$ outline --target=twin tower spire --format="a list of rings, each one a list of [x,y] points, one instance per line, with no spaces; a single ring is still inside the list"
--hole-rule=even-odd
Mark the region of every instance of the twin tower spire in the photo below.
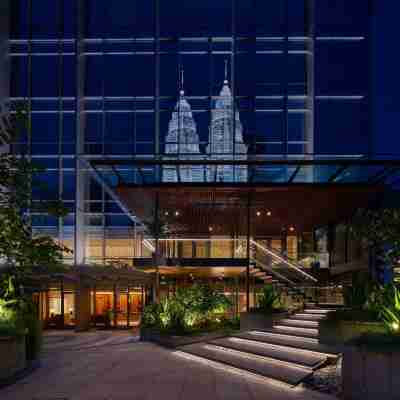
[[[233,99],[228,79],[228,64],[225,60],[224,80],[222,88],[217,99],[213,102],[209,127],[208,141],[206,146],[200,147],[200,141],[195,120],[190,105],[185,97],[184,84],[184,71],[180,69],[179,78],[179,97],[169,122],[165,143],[165,151],[167,159],[193,160],[202,159],[206,156],[213,160],[242,160],[247,158],[247,147],[243,140],[243,129],[238,111],[234,112]],[[163,182],[176,182],[180,181],[187,182],[240,182],[247,181],[247,166],[223,166],[182,166],[178,168],[165,168],[163,172]]]

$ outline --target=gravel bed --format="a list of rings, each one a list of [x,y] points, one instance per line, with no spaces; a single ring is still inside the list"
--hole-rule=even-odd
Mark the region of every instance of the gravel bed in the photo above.
[[[313,375],[305,381],[303,382],[303,386],[310,389],[335,396],[341,399],[342,397],[342,386],[341,371],[342,359],[340,356],[336,361],[325,366],[315,371]]]

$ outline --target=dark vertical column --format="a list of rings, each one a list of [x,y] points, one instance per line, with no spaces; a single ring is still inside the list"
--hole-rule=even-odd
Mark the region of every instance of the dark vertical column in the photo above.
[[[127,328],[129,329],[130,323],[130,311],[131,307],[130,300],[130,287],[128,283],[127,288],[127,321],[126,319],[127,324]]]
[[[93,296],[92,300],[93,316],[93,323],[94,327],[96,326],[96,322],[97,308],[96,297],[97,287],[95,283],[93,286]]]
[[[314,154],[315,150],[314,142],[315,138],[315,63],[315,34],[316,36],[315,27],[315,0],[306,0],[305,3],[306,28],[307,42],[307,62],[306,66],[307,80],[307,102],[306,107],[308,111],[305,123],[306,144],[305,153],[310,154]]]
[[[76,74],[77,86],[75,114],[76,116],[76,166],[76,184],[75,207],[74,256],[74,264],[83,264],[85,257],[85,225],[84,216],[86,179],[84,167],[81,162],[80,157],[84,152],[85,119],[84,106],[85,67],[85,57],[84,53],[85,47],[84,41],[85,31],[85,0],[77,0],[77,28],[75,44],[76,60]]]
[[[283,120],[283,137],[285,148],[285,154],[287,155],[289,151],[288,146],[288,80],[289,58],[289,0],[285,0],[284,7],[285,7],[284,32],[284,42],[283,46],[284,58],[284,70],[282,71],[283,81],[283,111],[284,115]]]
[[[60,283],[60,287],[61,305],[61,328],[63,329],[65,325],[65,303],[64,294],[65,296],[64,289],[64,283],[63,279],[61,279]]]
[[[246,277],[246,311],[248,312],[250,308],[250,254],[250,234],[251,234],[250,230],[251,226],[250,227],[251,221],[251,208],[250,210],[251,204],[251,195],[249,191],[248,193],[247,206],[247,256]]]
[[[155,0],[155,53],[155,93],[155,136],[154,140],[155,146],[155,156],[158,158],[160,155],[160,8],[159,1],[163,0]],[[155,173],[157,183],[161,178],[161,168],[157,165]]]
[[[115,329],[117,326],[117,307],[118,303],[117,292],[117,286],[115,283],[113,286],[113,323]]]
[[[155,245],[155,255],[154,260],[156,272],[155,281],[155,296],[154,300],[159,303],[160,287],[159,264],[159,208],[159,193],[157,192],[156,194],[154,211],[154,215]]]

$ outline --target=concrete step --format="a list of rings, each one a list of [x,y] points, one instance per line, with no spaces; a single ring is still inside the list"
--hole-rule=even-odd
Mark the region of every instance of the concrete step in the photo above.
[[[272,332],[285,334],[289,335],[293,335],[301,337],[312,338],[318,338],[319,333],[318,329],[310,328],[296,327],[278,324],[277,324],[273,326],[273,327],[270,331]]]
[[[307,307],[304,311],[304,313],[308,314],[325,315],[329,312],[332,311],[334,311],[334,309],[307,309]]]
[[[261,331],[247,331],[233,336],[236,337],[259,342],[272,344],[300,349],[309,350],[322,353],[327,354],[331,357],[335,357],[338,353],[335,349],[325,345],[319,344],[318,339],[314,338],[307,338],[284,334],[280,334],[271,332]]]
[[[290,347],[271,344],[269,343],[264,343],[236,337],[225,338],[217,339],[209,343],[219,346],[242,351],[244,352],[292,363],[310,368],[314,370],[327,359],[327,355],[307,350],[298,349]]]
[[[321,315],[309,313],[297,313],[292,315],[292,317],[295,319],[299,319],[311,321],[318,321],[325,318],[326,316],[325,314]]]
[[[280,381],[292,385],[296,385],[312,374],[312,369],[288,363],[267,357],[263,357],[248,353],[236,350],[205,343],[198,343],[178,348],[182,352],[187,353],[229,366],[264,377]]]
[[[319,321],[312,321],[300,319],[296,319],[293,317],[289,317],[291,318],[283,319],[279,320],[279,324],[282,325],[298,327],[311,328],[318,328],[319,326]]]

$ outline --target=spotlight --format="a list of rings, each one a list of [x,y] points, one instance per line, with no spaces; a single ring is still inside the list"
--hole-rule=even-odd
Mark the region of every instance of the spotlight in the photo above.
[[[259,211],[257,211],[256,214],[258,217],[261,216],[261,212]]]
[[[179,216],[180,215],[179,211],[175,211],[175,216]]]
[[[289,231],[293,232],[295,229],[292,225],[289,229]]]
[[[272,214],[271,211],[267,211],[266,215],[269,216],[273,215]]]

